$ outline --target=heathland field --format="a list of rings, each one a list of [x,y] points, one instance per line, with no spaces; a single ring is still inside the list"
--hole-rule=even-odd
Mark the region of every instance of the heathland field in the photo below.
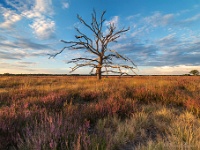
[[[96,77],[44,76],[0,76],[0,149],[33,150],[95,150],[108,150],[125,149],[129,150],[134,149],[138,150],[183,149],[192,149],[196,150],[200,149],[200,76],[148,76],[124,77],[120,78],[116,77],[103,78],[101,81],[97,81]]]

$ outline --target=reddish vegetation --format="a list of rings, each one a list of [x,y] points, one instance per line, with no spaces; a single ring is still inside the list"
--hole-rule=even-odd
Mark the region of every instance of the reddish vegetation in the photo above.
[[[131,142],[136,146],[140,144],[144,144],[149,140],[157,141],[156,138],[167,134],[172,130],[166,131],[162,126],[163,120],[169,122],[168,116],[159,116],[153,113],[165,106],[166,110],[175,109],[181,113],[174,113],[179,115],[183,112],[191,112],[199,121],[200,111],[200,76],[179,77],[159,76],[157,77],[134,77],[120,78],[116,77],[110,78],[103,78],[101,82],[92,77],[0,77],[0,149],[5,149],[9,148],[18,149],[77,149],[113,149],[122,147]],[[129,126],[125,124],[135,117],[139,117],[134,124],[136,130],[138,127],[138,132],[130,132]],[[127,135],[123,135],[118,136],[118,134],[126,133],[122,129],[127,131]],[[147,140],[140,141],[142,136]],[[162,121],[159,125],[155,120]],[[127,126],[127,129],[122,128]],[[154,118],[148,118],[154,116]]]

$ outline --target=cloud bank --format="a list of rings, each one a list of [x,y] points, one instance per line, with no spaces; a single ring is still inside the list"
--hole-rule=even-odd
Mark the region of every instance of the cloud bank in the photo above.
[[[7,5],[10,7],[6,8],[2,7],[4,6],[0,6],[0,10],[3,15],[4,19],[4,22],[0,24],[0,28],[6,29],[10,30],[15,24],[21,20],[26,19],[30,20],[32,23],[28,24],[37,38],[42,40],[49,39],[53,37],[54,37],[55,31],[55,22],[52,18],[54,14],[54,11],[52,7],[52,1],[50,0],[35,0],[34,3],[28,0],[27,1],[21,0],[6,0]]]

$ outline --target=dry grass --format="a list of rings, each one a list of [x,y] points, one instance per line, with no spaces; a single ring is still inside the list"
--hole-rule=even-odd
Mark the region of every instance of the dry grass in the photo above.
[[[200,76],[175,77],[169,76],[146,77],[120,78],[115,77],[111,78],[103,78],[101,82],[92,77],[29,77],[2,77],[0,79],[0,149],[30,149],[75,150],[138,149],[200,149]]]

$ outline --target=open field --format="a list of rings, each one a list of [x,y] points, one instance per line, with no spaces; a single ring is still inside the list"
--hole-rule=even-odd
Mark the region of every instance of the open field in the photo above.
[[[162,149],[200,149],[200,76],[161,76],[153,77],[149,76],[120,78],[116,77],[108,78],[104,78],[100,81],[96,81],[96,77],[88,77],[40,76],[10,77],[2,76],[0,79],[0,149],[7,149],[5,148],[25,150],[29,149],[76,150],[102,150],[129,149],[147,149],[151,150]]]

